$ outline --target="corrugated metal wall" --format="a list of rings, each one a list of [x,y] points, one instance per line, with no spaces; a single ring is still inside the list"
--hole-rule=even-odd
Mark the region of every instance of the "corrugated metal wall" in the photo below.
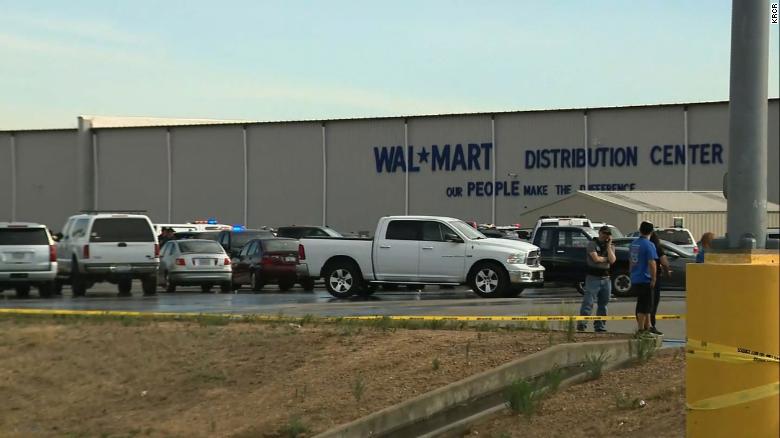
[[[38,131],[16,132],[15,137],[16,149],[15,156],[16,178],[16,220],[47,223],[53,230],[59,230],[69,215],[78,209],[78,197],[76,171],[77,167],[75,150],[76,140],[76,130],[71,131]]]
[[[660,190],[689,190],[720,190],[728,153],[728,106],[724,103],[622,108],[420,117],[237,125],[178,126],[155,128],[94,129],[97,208],[144,208],[157,222],[179,222],[208,217],[249,226],[324,223],[345,231],[372,230],[377,217],[389,214],[433,214],[501,224],[530,222],[525,212],[562,199],[589,183],[597,191],[616,185],[629,189]],[[66,216],[78,210],[75,152],[76,131],[26,131],[15,133],[16,155],[12,161],[10,133],[0,133],[0,217],[10,218],[12,194],[9,167],[16,169],[16,220],[42,221],[58,229]],[[778,202],[780,143],[778,132],[778,99],[769,103],[769,201]],[[594,160],[575,160],[587,142]],[[686,118],[689,150],[687,166],[678,152],[686,150]],[[718,156],[714,145],[723,146]]]

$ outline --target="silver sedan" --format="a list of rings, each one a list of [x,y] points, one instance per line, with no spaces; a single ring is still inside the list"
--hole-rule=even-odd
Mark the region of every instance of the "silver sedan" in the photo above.
[[[219,285],[221,293],[227,293],[232,291],[232,272],[231,261],[221,245],[212,240],[192,239],[168,241],[163,247],[160,256],[160,266],[158,272],[158,283],[170,293],[175,292],[177,285],[200,285],[203,292],[209,292],[213,286]]]

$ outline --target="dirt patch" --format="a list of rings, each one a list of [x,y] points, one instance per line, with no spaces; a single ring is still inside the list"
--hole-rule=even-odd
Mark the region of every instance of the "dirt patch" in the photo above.
[[[561,390],[544,399],[538,411],[529,418],[508,411],[490,420],[474,426],[466,436],[473,436],[497,438],[524,437],[622,437],[646,436],[659,437],[680,437],[685,435],[685,420],[684,351],[680,349],[662,351],[646,363],[606,373],[601,378]]]
[[[149,322],[88,318],[63,321],[1,317],[0,328],[0,436],[294,436],[294,432],[307,431],[299,436],[309,436],[442,386],[564,341],[565,334],[539,331],[415,330],[337,324],[323,325],[221,323],[217,321],[185,322]],[[606,337],[577,333],[577,342]]]

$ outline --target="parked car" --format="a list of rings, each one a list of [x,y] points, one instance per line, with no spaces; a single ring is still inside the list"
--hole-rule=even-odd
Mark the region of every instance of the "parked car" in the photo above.
[[[551,216],[545,215],[539,217],[532,231],[531,238],[534,238],[539,228],[545,226],[575,226],[592,228],[591,222],[585,215],[569,216]]]
[[[216,239],[230,256],[233,257],[237,256],[245,244],[254,239],[269,238],[275,237],[271,231],[263,230],[236,228],[229,230],[224,230],[219,232]]]
[[[661,245],[666,255],[670,265],[671,273],[671,278],[664,277],[661,280],[662,289],[685,290],[686,286],[686,268],[688,263],[695,263],[695,254],[686,248],[661,239]],[[631,284],[629,254],[629,246],[637,237],[627,238],[612,239],[616,250],[616,262],[612,267],[612,290],[614,295],[619,296],[627,296],[631,295]]]
[[[494,228],[478,228],[478,231],[484,235],[489,238],[494,238],[514,240],[520,240],[516,233],[511,230],[505,230]]]
[[[295,239],[270,237],[250,240],[232,261],[233,269],[233,275],[232,280],[234,288],[238,288],[245,284],[250,284],[253,291],[260,291],[267,284],[277,284],[282,291],[289,291],[297,281],[301,272],[299,265],[300,243]]]
[[[7,288],[15,289],[17,297],[22,298],[27,297],[32,287],[36,287],[40,297],[45,298],[50,297],[54,291],[54,285],[57,272],[57,264],[56,249],[48,229],[43,225],[35,223],[7,222],[0,222],[0,292]]]
[[[140,279],[144,295],[155,295],[157,286],[157,272],[159,261],[159,245],[151,222],[147,216],[138,214],[92,212],[71,216],[63,227],[63,237],[57,246],[58,282],[70,284],[74,296],[83,296],[94,283],[105,281],[116,284],[120,295],[130,295],[133,279]]]
[[[780,228],[768,228],[767,231],[767,238],[772,239],[780,239]]]
[[[538,228],[534,234],[532,243],[540,248],[541,263],[545,268],[545,280],[549,282],[568,285],[577,289],[580,293],[584,293],[584,281],[587,274],[586,250],[588,243],[598,236],[598,233],[589,226],[560,226],[553,223],[549,223]]]
[[[623,233],[622,233],[620,229],[613,225],[602,222],[591,222],[591,228],[597,231],[604,226],[609,226],[611,233],[613,239],[625,237]]]
[[[300,226],[292,225],[294,226],[282,227],[277,228],[276,237],[284,237],[298,239],[306,237],[344,237],[342,234],[328,227],[316,226]]]
[[[659,239],[667,241],[679,246],[695,254],[698,253],[698,247],[696,243],[696,240],[690,231],[686,228],[661,228],[655,230],[656,234],[658,235]]]
[[[219,231],[185,231],[174,233],[174,240],[195,239],[203,239],[208,240],[217,241],[219,237]]]
[[[465,222],[454,218],[430,216],[390,216],[379,219],[373,239],[328,238],[300,239],[309,278],[324,278],[328,292],[339,299],[358,294],[372,294],[376,285],[384,284],[449,285],[468,284],[475,293],[483,297],[517,296],[524,288],[543,285],[545,269],[539,265],[538,248],[526,242],[488,238]]]
[[[232,272],[231,261],[223,248],[216,242],[212,240],[196,239],[188,239],[184,240],[171,240],[163,246],[160,256],[160,266],[158,272],[158,283],[164,287],[168,293],[173,293],[179,285],[198,285],[204,293],[209,292],[214,285],[219,285],[221,293],[228,293],[232,291]]]

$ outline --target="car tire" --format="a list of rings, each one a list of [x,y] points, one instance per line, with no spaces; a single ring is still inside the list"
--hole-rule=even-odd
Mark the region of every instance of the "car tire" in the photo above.
[[[524,288],[525,287],[519,286],[513,286],[509,288],[505,294],[504,297],[511,298],[515,298],[519,296],[523,292]]]
[[[584,295],[586,291],[585,285],[585,281],[582,281],[575,283],[574,287],[580,295]]]
[[[228,293],[232,293],[234,289],[234,285],[230,282],[224,282],[220,284],[220,293],[226,294]]]
[[[632,286],[631,277],[629,272],[620,272],[612,277],[612,294],[619,297],[627,297],[632,295],[631,290]]]
[[[176,291],[177,285],[173,282],[171,281],[169,276],[167,272],[164,277],[165,283],[165,289],[166,293],[175,293]]]
[[[481,297],[486,298],[491,298],[502,297],[510,287],[509,275],[503,267],[497,263],[491,262],[482,262],[472,269],[468,279],[468,283],[472,290]]]
[[[20,285],[15,288],[17,298],[27,298],[29,295],[31,289],[31,285]]]
[[[43,283],[38,286],[38,291],[40,298],[49,298],[52,296],[54,288],[54,282],[46,282],[48,283]]]
[[[118,291],[119,296],[129,296],[131,295],[132,285],[132,280],[130,279],[123,279],[118,281],[117,285]]]
[[[325,268],[324,277],[327,290],[333,296],[337,298],[349,298],[364,289],[362,275],[358,267],[355,263],[347,261],[338,261],[331,264]]]
[[[212,286],[211,284],[201,284],[201,292],[204,293],[210,293]]]
[[[143,296],[151,296],[156,295],[158,286],[156,273],[145,277],[141,279],[142,285]]]
[[[257,292],[261,291],[264,285],[264,283],[259,279],[257,274],[253,271],[250,275],[250,283],[252,291]]]
[[[314,290],[315,285],[315,281],[313,279],[309,278],[307,279],[302,280],[300,284],[304,291],[310,292]]]
[[[294,283],[285,281],[286,282],[279,282],[278,287],[279,285],[279,289],[283,292],[286,292],[290,290],[294,285]]]
[[[80,297],[84,296],[87,290],[87,286],[86,281],[83,277],[79,271],[78,263],[75,257],[72,259],[71,270],[71,286],[72,292],[74,297]]]

